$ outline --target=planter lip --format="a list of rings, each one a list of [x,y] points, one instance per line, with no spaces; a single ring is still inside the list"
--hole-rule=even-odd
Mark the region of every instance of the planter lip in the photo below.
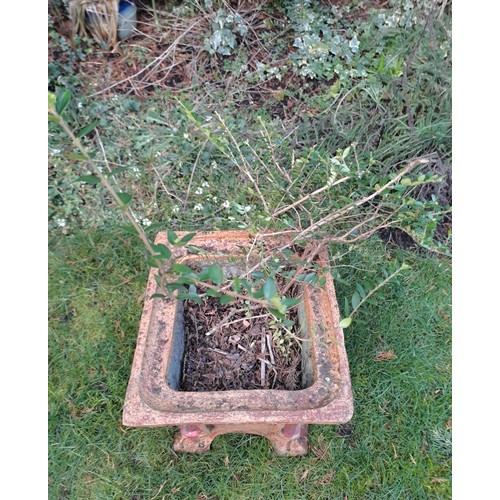
[[[172,319],[176,308],[180,307],[176,299],[148,299],[156,290],[155,271],[151,269],[135,356],[124,408],[123,424],[133,426],[144,426],[166,425],[175,422],[231,423],[238,414],[249,416],[256,421],[275,422],[310,422],[316,412],[320,412],[324,423],[341,423],[351,419],[353,408],[348,365],[344,347],[342,330],[338,325],[340,319],[331,275],[327,272],[325,290],[304,290],[304,303],[307,322],[313,326],[312,353],[315,358],[315,380],[309,387],[293,391],[260,389],[200,392],[185,392],[177,391],[168,386],[166,379],[167,366],[172,329]],[[197,246],[214,243],[217,249],[227,252],[226,257],[233,256],[235,249],[246,246],[253,235],[247,231],[218,231],[198,233],[190,244]],[[166,233],[159,233],[155,242],[168,245]],[[178,256],[184,252],[186,264],[189,260],[185,249],[181,248]],[[188,232],[177,232],[180,238]]]

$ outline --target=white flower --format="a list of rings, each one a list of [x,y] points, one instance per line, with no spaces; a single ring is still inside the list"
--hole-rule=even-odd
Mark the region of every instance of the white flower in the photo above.
[[[218,197],[214,196],[212,199],[213,204],[214,203],[217,203],[218,199]]]
[[[78,102],[77,106],[80,110],[81,109],[83,108],[83,104],[82,102]]]
[[[251,209],[251,207],[249,206],[245,206],[244,208],[244,212],[249,212]]]
[[[201,186],[204,187],[208,188],[209,186],[208,182],[204,181]]]
[[[230,206],[230,202],[227,200],[223,202],[221,206],[224,208],[229,208]]]
[[[183,135],[184,139],[188,140],[189,138],[189,134],[185,133]]]
[[[199,203],[195,205],[194,208],[195,210],[200,211],[203,209],[203,206]]]
[[[57,154],[61,153],[61,149],[54,148],[51,152],[52,156],[59,155]]]
[[[145,218],[142,219],[142,224],[147,227],[149,227],[152,223],[149,219],[145,217]]]
[[[58,218],[60,219],[56,219],[56,222],[59,227],[65,227],[66,225],[66,220],[63,218]]]
[[[195,194],[199,195],[203,194],[203,189],[200,187],[196,189]]]
[[[173,212],[174,213],[178,213],[180,210],[179,206],[174,206],[172,210]]]

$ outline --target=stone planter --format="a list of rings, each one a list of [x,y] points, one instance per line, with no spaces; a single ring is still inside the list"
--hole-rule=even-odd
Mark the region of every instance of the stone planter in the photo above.
[[[297,310],[304,337],[309,340],[302,342],[302,388],[294,391],[261,389],[202,392],[183,392],[179,390],[184,346],[183,309],[181,302],[175,299],[148,298],[158,291],[153,269],[149,277],[137,344],[124,406],[123,421],[124,426],[141,427],[180,426],[180,431],[173,440],[175,451],[196,452],[208,451],[212,440],[219,434],[238,432],[262,435],[270,440],[277,454],[290,456],[307,454],[307,424],[342,424],[352,419],[353,407],[349,371],[342,330],[338,325],[340,320],[333,282],[330,274],[326,274],[326,286],[322,289],[303,288],[303,301]],[[189,243],[204,250],[203,256],[188,254],[186,248],[174,249],[178,261],[188,265],[209,265],[215,262],[228,274],[242,263],[242,248],[249,248],[253,239],[247,231],[218,231],[199,234]],[[155,241],[169,246],[166,233],[159,233]],[[326,255],[320,255],[323,264],[328,263]]]

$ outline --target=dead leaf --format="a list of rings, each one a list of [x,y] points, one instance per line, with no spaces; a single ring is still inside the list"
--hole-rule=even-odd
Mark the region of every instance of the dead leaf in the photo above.
[[[444,478],[436,477],[432,477],[431,480],[431,482],[440,484],[448,482],[448,479]]]
[[[448,430],[452,430],[452,420],[451,418],[446,421],[446,429]]]
[[[174,487],[171,491],[171,493],[172,495],[178,493],[181,489],[181,487]]]
[[[328,473],[320,479],[319,484],[323,485],[327,485],[333,482],[334,476],[334,472],[329,472],[331,473]]]
[[[229,465],[230,461],[228,456],[226,456],[224,460],[224,463],[227,469],[229,470]]]
[[[309,473],[309,471],[310,470],[306,469],[299,480],[299,482],[303,482],[301,481],[305,480]]]
[[[377,356],[374,359],[375,362],[388,361],[394,359],[395,357],[393,350],[388,350],[390,351],[383,351],[379,352]]]

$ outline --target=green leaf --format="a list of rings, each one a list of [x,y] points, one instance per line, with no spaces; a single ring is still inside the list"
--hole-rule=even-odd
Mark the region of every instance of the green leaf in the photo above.
[[[68,106],[71,99],[71,95],[70,91],[66,90],[62,91],[57,97],[55,106],[57,114],[62,115]]]
[[[78,153],[71,153],[66,155],[65,154],[65,158],[75,160],[83,161],[87,161],[89,159],[82,154]]]
[[[186,248],[188,251],[189,252],[194,254],[199,255],[206,253],[204,250],[198,247],[190,245],[187,245]]]
[[[266,277],[267,276],[263,273],[258,271],[256,271],[252,273],[252,277],[256,279],[265,279]]]
[[[223,305],[227,304],[236,300],[236,298],[230,296],[224,295],[220,297],[220,303]]]
[[[58,124],[62,123],[59,117],[49,113],[48,116],[48,120]]]
[[[151,294],[150,299],[157,298],[165,298],[167,297],[163,294],[160,293],[156,293],[152,295]]]
[[[224,275],[222,270],[219,266],[215,265],[211,265],[207,270],[208,272],[208,279],[210,279],[213,283],[217,285],[221,285],[224,280]]]
[[[55,109],[56,102],[57,98],[55,94],[51,92],[48,92],[48,111],[51,112]]]
[[[282,304],[286,307],[292,307],[300,303],[303,300],[300,298],[286,298],[282,300]]]
[[[236,277],[235,277],[233,281],[232,288],[233,288],[235,292],[239,293],[241,289],[241,282],[240,278]]]
[[[196,236],[196,233],[190,233],[186,235],[182,237],[182,238],[180,241],[181,244],[184,245],[188,243],[190,241]]]
[[[86,126],[85,126],[77,132],[76,136],[80,138],[83,137],[89,133],[99,125],[101,123],[98,121],[96,121],[92,123]]]
[[[112,170],[110,174],[111,175],[113,176],[123,172],[124,171],[128,170],[131,167],[119,167],[112,169]]]
[[[171,252],[169,248],[162,244],[155,244],[157,245],[152,245],[152,247],[154,251],[159,253],[163,258],[170,259],[171,255]]]
[[[168,230],[167,232],[167,236],[168,240],[172,245],[176,246],[179,241],[179,240],[175,232],[171,230]]]
[[[351,302],[353,309],[357,309],[356,308],[359,304],[361,301],[360,295],[358,291],[355,291],[352,296]]]
[[[349,303],[347,297],[344,297],[344,314],[347,318],[350,314],[350,310]]]
[[[175,282],[171,282],[173,283],[167,283],[165,286],[166,290],[170,292],[172,292],[176,290],[186,290],[185,286],[183,284]]]
[[[174,265],[173,263],[173,270],[175,273],[184,275],[195,274],[194,271],[187,266],[182,264],[175,263]]]
[[[221,293],[220,293],[215,290],[211,289],[207,289],[205,293],[206,293],[207,296],[219,298],[221,297]]]
[[[132,199],[132,197],[130,194],[121,192],[117,192],[119,193],[116,193],[121,202],[126,206]]]
[[[342,154],[342,159],[344,159],[349,155],[350,151],[350,146],[345,149],[344,150]]]
[[[135,228],[131,225],[122,225],[124,226],[120,226],[122,230],[129,234],[137,236],[137,232]]]
[[[400,268],[400,270],[407,270],[411,268],[411,266],[405,263],[403,263]]]
[[[99,178],[96,176],[89,175],[85,175],[80,177],[79,177],[74,181],[77,182],[85,182],[91,184],[98,184],[101,182]]]
[[[272,314],[278,319],[283,320],[281,319],[285,319],[285,314],[273,308],[268,308],[268,311]]]
[[[339,327],[342,328],[347,328],[351,325],[352,321],[352,318],[350,317],[346,317],[348,318],[344,318],[339,324]]]
[[[146,257],[146,261],[150,266],[155,268],[160,267],[161,263],[161,261],[158,257],[148,254]],[[157,281],[159,285],[161,284]]]
[[[276,285],[273,279],[272,278],[268,278],[265,282],[263,286],[263,292],[264,296],[267,300],[271,300],[276,294],[277,290]]]
[[[361,297],[364,298],[366,296],[366,292],[361,284],[357,283],[356,284],[356,288],[358,291]]]

